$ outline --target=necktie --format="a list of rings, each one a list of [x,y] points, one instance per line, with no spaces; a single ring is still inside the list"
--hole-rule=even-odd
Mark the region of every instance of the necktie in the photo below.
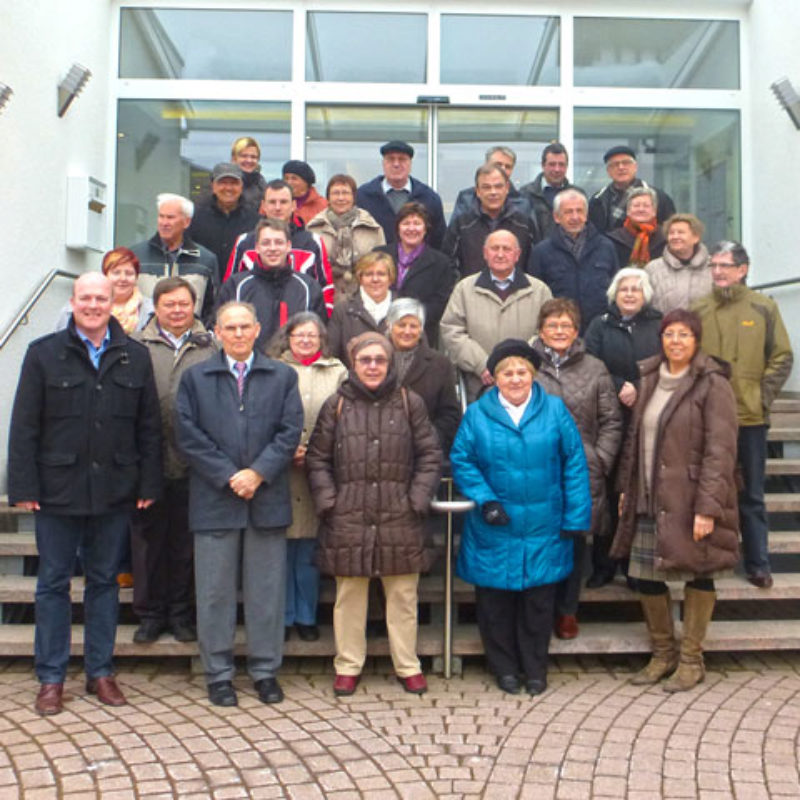
[[[237,386],[240,399],[243,397],[245,375],[247,368],[247,363],[238,361],[234,363],[234,367],[237,373]]]

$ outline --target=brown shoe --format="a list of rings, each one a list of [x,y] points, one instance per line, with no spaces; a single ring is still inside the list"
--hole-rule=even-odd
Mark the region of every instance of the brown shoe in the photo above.
[[[110,676],[105,676],[87,680],[86,686],[86,690],[88,694],[96,695],[99,701],[110,706],[122,706],[127,704],[127,701],[116,683],[115,679]]]
[[[63,683],[42,683],[35,702],[35,711],[41,715],[54,715],[63,711]]]
[[[575,615],[561,615],[556,619],[555,628],[555,635],[560,639],[567,640],[577,638],[579,631],[579,626]]]

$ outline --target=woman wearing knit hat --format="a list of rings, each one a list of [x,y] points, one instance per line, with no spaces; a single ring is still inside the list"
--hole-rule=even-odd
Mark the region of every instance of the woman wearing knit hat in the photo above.
[[[283,179],[290,185],[296,205],[296,213],[306,224],[327,207],[328,203],[315,189],[316,176],[310,165],[306,162],[298,160],[289,160],[283,165],[282,170]]]

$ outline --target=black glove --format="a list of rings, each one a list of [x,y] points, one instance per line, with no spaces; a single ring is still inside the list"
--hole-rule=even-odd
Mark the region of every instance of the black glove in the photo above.
[[[496,501],[490,501],[483,504],[481,510],[483,520],[490,525],[497,526],[508,525],[511,520],[501,503]]]

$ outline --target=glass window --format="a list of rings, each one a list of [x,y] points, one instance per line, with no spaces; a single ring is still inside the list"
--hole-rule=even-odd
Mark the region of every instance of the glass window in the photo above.
[[[607,86],[616,87],[739,89],[739,27],[736,21],[641,19],[617,18],[576,18],[574,22],[574,83],[578,86]]]
[[[421,14],[327,12],[312,12],[307,15],[306,50],[306,81],[319,81],[386,83],[422,83],[426,81],[427,59],[427,15]]]
[[[245,134],[258,140],[261,150],[261,170],[267,179],[280,176],[280,168],[290,154],[290,110],[288,104],[141,100],[120,100],[118,112],[117,181],[115,243],[126,246],[153,236],[156,223],[155,196],[162,192],[175,192],[194,199],[207,190],[210,171],[217,162],[230,160],[232,141]]]
[[[441,16],[441,82],[457,84],[524,85],[559,85],[559,21],[558,17],[474,15],[460,15],[446,14]]]
[[[119,76],[123,78],[169,79],[291,80],[292,13],[288,11],[267,11],[123,8],[121,12]]]
[[[628,145],[637,153],[638,167],[637,176],[665,191],[673,198],[677,211],[695,213],[706,224],[706,242],[712,242],[725,238],[738,239],[741,234],[741,161],[739,112],[731,110],[621,109],[576,109],[574,113],[574,181],[590,194],[602,188],[609,180],[603,165],[603,154],[609,147],[620,144]]]

